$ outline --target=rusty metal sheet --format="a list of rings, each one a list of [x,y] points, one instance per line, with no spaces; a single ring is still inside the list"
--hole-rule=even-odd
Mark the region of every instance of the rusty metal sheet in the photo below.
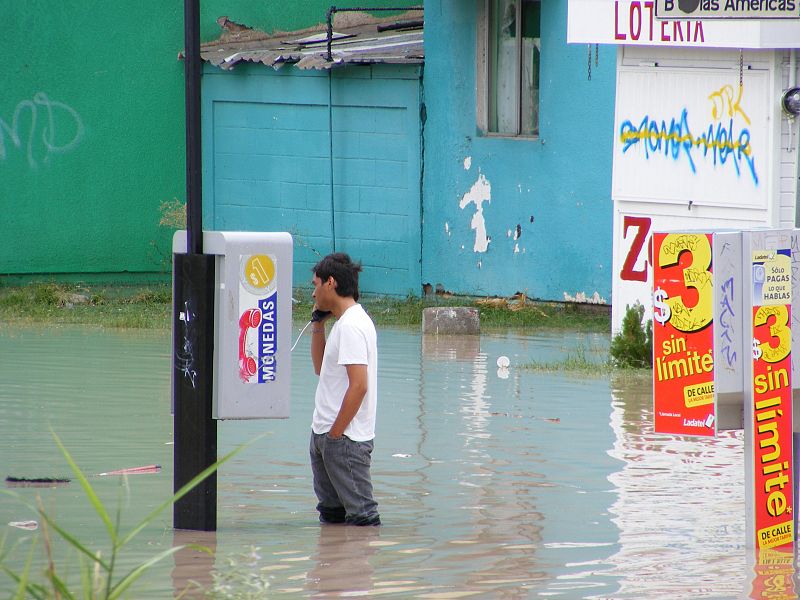
[[[324,26],[295,32],[282,32],[271,35],[221,17],[217,20],[223,28],[223,33],[217,40],[201,45],[201,57],[203,61],[226,70],[232,69],[241,62],[260,63],[277,69],[290,62],[301,69],[327,69],[349,64],[420,64],[424,62],[424,37],[422,19],[410,20],[405,16],[394,20],[383,18],[373,22],[350,27],[336,27],[331,42],[331,55],[329,60],[327,46],[327,33]]]

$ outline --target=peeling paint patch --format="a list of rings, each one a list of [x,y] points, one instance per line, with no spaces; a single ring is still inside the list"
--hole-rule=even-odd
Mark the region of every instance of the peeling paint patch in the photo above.
[[[460,199],[459,208],[464,209],[469,203],[474,203],[476,207],[476,211],[473,216],[471,222],[471,227],[475,232],[474,252],[486,252],[491,239],[487,235],[486,227],[483,212],[483,201],[491,202],[491,185],[484,175],[480,174],[477,180],[466,194]]]
[[[471,167],[471,160],[472,162],[471,156],[467,156],[464,160],[463,164],[465,170],[469,170]]]
[[[587,296],[585,292],[579,292],[574,296],[569,295],[567,292],[563,292],[564,301],[589,304],[607,304],[606,299],[601,297],[596,290],[591,296]]]

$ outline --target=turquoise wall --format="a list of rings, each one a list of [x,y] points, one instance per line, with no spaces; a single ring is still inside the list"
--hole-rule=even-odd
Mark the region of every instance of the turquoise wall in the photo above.
[[[455,0],[431,0],[426,3],[426,60],[424,82],[427,122],[425,132],[423,258],[422,281],[456,293],[509,294],[519,291],[536,298],[563,300],[565,292],[574,297],[579,292],[591,295],[596,291],[610,303],[612,272],[612,218],[611,181],[615,75],[615,48],[599,47],[599,65],[595,66],[592,46],[592,79],[587,81],[587,45],[566,45],[567,2],[560,0],[542,0],[540,135],[537,140],[483,137],[476,127],[476,35],[477,1]],[[481,203],[481,216],[474,201],[461,208],[462,200],[482,174],[490,186],[491,199]],[[476,232],[471,227],[482,215],[489,240],[486,252],[475,252]]]
[[[162,201],[185,200],[184,68],[177,57],[184,44],[183,1],[169,0],[52,2],[47,0],[0,0],[0,13],[4,18],[4,31],[0,45],[4,59],[0,64],[0,187],[0,237],[0,275],[74,274],[77,278],[168,278],[170,269],[172,228],[159,225]],[[204,41],[216,38],[221,30],[215,20],[223,14],[235,21],[271,31],[299,29],[323,22],[330,2],[315,0],[287,3],[240,0],[201,0],[201,34]],[[359,2],[342,2],[339,6],[355,6]],[[374,4],[397,4],[383,0]]]

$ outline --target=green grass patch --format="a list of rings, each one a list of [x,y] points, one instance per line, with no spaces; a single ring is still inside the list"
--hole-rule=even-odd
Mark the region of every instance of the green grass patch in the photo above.
[[[13,324],[53,323],[58,324],[81,324],[115,328],[169,329],[171,325],[171,286],[167,284],[146,286],[90,286],[47,282],[16,286],[0,286],[0,323]],[[421,327],[423,309],[428,307],[465,306],[479,308],[482,330],[513,329],[521,331],[544,330],[564,330],[607,333],[610,329],[609,306],[584,305],[550,302],[533,302],[524,297],[500,298],[484,298],[433,295],[423,298],[409,297],[405,298],[365,295],[360,301],[378,326]],[[294,294],[293,313],[295,322],[304,323],[310,316],[313,305],[310,289],[295,289]]]
[[[94,287],[90,288],[79,285],[56,283],[34,283],[23,286],[0,287],[0,323],[11,324],[76,324],[115,328],[158,329],[170,329],[171,289],[169,285],[157,285],[144,288],[123,286]]]
[[[605,376],[614,372],[617,370],[608,358],[604,360],[600,361],[595,358],[590,357],[589,353],[585,347],[578,347],[574,351],[568,352],[563,360],[549,362],[533,361],[518,365],[518,369],[541,372],[554,372],[571,373],[583,375]]]
[[[405,298],[365,295],[359,301],[378,326],[421,326],[423,309],[430,307],[474,307],[479,310],[481,329],[489,331],[496,329],[512,329],[523,331],[548,329],[607,333],[610,329],[610,306],[584,305],[550,302],[534,302],[524,298],[484,298],[461,296],[441,296],[435,295],[419,298],[410,296]],[[309,290],[295,290],[295,297],[298,301],[294,306],[295,320],[301,321],[310,316],[313,304]]]

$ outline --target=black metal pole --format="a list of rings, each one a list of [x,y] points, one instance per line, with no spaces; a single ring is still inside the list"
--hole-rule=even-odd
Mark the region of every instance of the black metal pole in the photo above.
[[[334,13],[338,10],[335,6],[330,6],[326,12],[327,52],[326,61],[331,62],[332,60],[332,50],[333,18]]]
[[[202,64],[200,53],[200,19],[199,0],[184,0],[185,50],[185,96],[186,118],[186,175],[187,197],[187,253],[203,254],[202,230],[202,171],[200,106],[201,96],[200,84]]]
[[[199,0],[184,0],[185,50],[187,232],[187,252],[173,255],[173,366],[174,436],[174,491],[178,490],[216,461],[217,447],[216,421],[212,418],[215,256],[203,254],[200,104],[200,82],[201,68],[199,22]],[[195,487],[173,506],[173,526],[177,529],[216,531],[217,480],[214,473]]]

